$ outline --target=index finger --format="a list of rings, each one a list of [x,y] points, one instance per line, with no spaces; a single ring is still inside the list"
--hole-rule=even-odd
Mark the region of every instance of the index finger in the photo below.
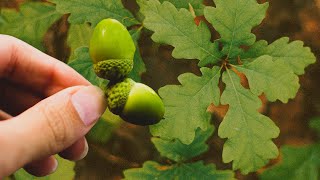
[[[0,79],[4,78],[9,80],[20,85],[27,87],[34,91],[42,94],[45,96],[49,96],[59,91],[68,87],[80,85],[90,85],[90,82],[84,78],[69,66],[58,60],[45,54],[33,47],[22,41],[10,36],[4,35],[0,35]]]

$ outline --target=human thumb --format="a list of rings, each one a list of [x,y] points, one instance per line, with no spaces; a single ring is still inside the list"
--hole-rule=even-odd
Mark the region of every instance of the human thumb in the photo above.
[[[18,116],[6,121],[0,121],[0,163],[0,175],[8,175],[26,164],[39,159],[58,153],[71,145],[77,140],[86,134],[106,109],[106,104],[103,92],[99,88],[92,86],[78,86],[63,90],[43,100]]]

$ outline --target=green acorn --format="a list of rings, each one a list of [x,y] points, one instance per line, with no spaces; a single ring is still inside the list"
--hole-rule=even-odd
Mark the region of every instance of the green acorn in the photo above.
[[[98,23],[94,30],[90,43],[90,47],[89,52],[94,64],[94,70],[97,75],[102,78],[107,79],[111,81],[117,81],[122,79],[127,76],[133,67],[133,59],[135,51],[135,46],[130,34],[125,27],[119,21],[112,19],[104,19]]]
[[[147,86],[141,83],[135,83],[131,78],[127,78],[122,81],[108,87],[106,93],[108,106],[111,112],[118,115],[126,121],[138,125],[149,125],[157,123],[163,118],[164,114],[164,105],[160,98],[154,90]]]
[[[94,30],[90,43],[90,55],[94,64],[94,71],[99,77],[110,80],[110,81],[105,91],[109,110],[115,114],[119,115],[125,121],[138,125],[150,125],[158,122],[164,117],[164,105],[160,98],[156,93],[156,92],[149,87],[141,83],[135,83],[131,78],[126,78],[133,67],[133,59],[135,51],[135,46],[129,33],[126,28],[119,21],[112,19],[105,19],[98,23]]]

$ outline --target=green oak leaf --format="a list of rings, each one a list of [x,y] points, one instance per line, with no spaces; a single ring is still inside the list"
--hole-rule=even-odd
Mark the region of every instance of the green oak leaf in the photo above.
[[[183,180],[206,180],[210,179],[219,180],[234,180],[234,172],[227,170],[221,171],[223,170],[216,170],[215,164],[204,165],[202,161],[196,162],[197,163],[180,164],[170,166],[162,165],[152,161],[148,161],[144,163],[142,168],[137,168],[126,170],[124,172],[125,180],[155,180],[153,179],[162,180],[180,179]]]
[[[224,45],[222,52],[230,58],[238,56],[242,51],[240,47],[242,45],[250,46],[254,43],[256,39],[255,35],[251,33],[251,29],[256,26],[259,25],[264,18],[268,7],[268,3],[260,4],[257,3],[256,0],[214,0],[216,7],[205,7],[204,14],[206,18],[213,26],[217,30],[221,36],[220,42]]]
[[[260,40],[260,41],[255,42],[247,51],[243,52],[240,56],[242,63],[247,63],[251,62],[257,58],[264,55],[268,55],[272,57],[272,55],[271,53],[267,53],[267,50],[268,42],[264,40]]]
[[[203,3],[203,0],[160,0],[161,4],[162,3],[165,1],[167,1],[171,3],[178,9],[185,8],[185,9],[189,9],[189,3],[193,8],[194,10],[196,15],[199,16],[203,15],[203,10],[205,6]]]
[[[279,134],[279,130],[272,120],[256,111],[262,104],[260,100],[256,95],[252,94],[250,90],[244,88],[240,83],[240,78],[234,72],[227,69],[223,74],[223,82],[225,83],[226,87],[221,97],[221,104],[230,106],[227,113],[219,127],[218,132],[219,137],[224,138],[228,138],[223,147],[223,161],[226,163],[233,161],[233,169],[235,170],[240,169],[243,174],[255,171],[264,166],[268,161],[270,159],[277,157],[278,153],[278,149],[271,139],[276,138]]]
[[[265,92],[267,99],[271,101],[275,101],[278,99],[285,103],[287,103],[290,98],[294,98],[300,86],[299,83],[299,78],[285,65],[280,61],[276,61],[274,62],[270,56],[260,56],[252,62],[241,66],[234,66],[237,70],[245,74],[248,79],[250,89],[252,93],[258,96]]]
[[[64,180],[69,180],[74,179],[75,175],[74,166],[75,168],[75,162],[69,161],[62,158],[56,155],[57,156],[55,156],[58,161],[59,166],[58,166],[57,170],[53,174],[43,177],[36,177],[31,175],[25,171],[26,170],[21,169],[14,173],[14,176],[15,180],[57,180],[55,179]]]
[[[74,60],[75,58],[75,50],[80,47],[87,46],[89,46],[90,40],[93,30],[90,26],[90,25],[86,23],[84,24],[71,24],[69,28],[67,42],[69,46],[71,49],[71,55],[69,58],[70,60]]]
[[[177,162],[181,162],[190,159],[199,155],[208,150],[208,146],[206,142],[211,135],[212,135],[214,130],[213,126],[211,126],[205,131],[200,130],[202,129],[197,129],[194,141],[189,145],[186,145],[182,143],[177,139],[172,140],[168,140],[155,137],[152,138],[152,141],[155,146],[162,156],[166,157]]]
[[[134,64],[133,69],[131,71],[128,76],[134,80],[134,81],[139,82],[141,81],[141,76],[145,71],[146,73],[146,69],[145,64],[141,56],[140,51],[140,49],[137,45],[136,47],[136,51],[134,55],[134,60],[133,58]]]
[[[45,34],[53,23],[57,21],[62,15],[56,12],[54,6],[47,3],[33,2],[27,2],[20,5],[19,12],[13,9],[1,9],[2,19],[0,23],[1,24],[0,29],[0,34],[7,34],[15,37],[20,39],[37,48],[40,50],[44,51],[43,43],[43,39]]]
[[[208,64],[213,64],[220,61],[221,55],[218,48],[218,43],[213,43],[209,40],[211,39],[211,34],[208,27],[203,22],[198,26],[196,25],[192,16],[190,12],[186,9],[181,9],[178,11],[174,5],[167,1],[162,4],[157,0],[136,0],[140,6],[141,13],[145,16],[144,25],[147,28],[153,31],[152,40],[158,43],[172,45],[174,48],[172,56],[178,59],[196,59],[200,60],[199,66],[204,66]]]
[[[142,27],[141,27],[137,29],[133,29],[129,31],[130,35],[131,35],[132,39],[134,42],[135,46],[138,46],[138,40],[140,39]]]
[[[270,45],[265,41],[259,41],[254,44],[249,50],[241,55],[241,60],[244,62],[249,61],[263,55],[268,55],[272,57],[274,61],[279,61],[288,66],[295,74],[300,75],[304,74],[304,69],[311,64],[315,63],[316,59],[315,55],[311,51],[309,47],[304,47],[303,41],[294,41],[289,43],[289,38],[284,37],[277,40]]]
[[[218,86],[220,75],[220,67],[214,67],[211,69],[205,67],[201,68],[202,76],[197,76],[191,73],[182,74],[177,78],[182,85],[168,85],[160,89],[159,93],[163,100],[166,109],[164,117],[165,119],[161,121],[157,124],[150,127],[151,132],[154,136],[158,136],[162,138],[173,139],[178,139],[185,144],[191,144],[195,137],[195,131],[199,126],[202,130],[206,130],[210,125],[209,121],[212,116],[206,111],[208,106],[212,103],[219,105],[220,91]]]
[[[103,144],[107,143],[108,141],[112,136],[115,129],[119,128],[123,121],[122,120],[119,116],[115,115],[112,113],[107,109],[99,120],[93,127],[86,136],[89,141],[91,142]]]
[[[286,179],[291,180],[320,180],[320,144],[313,144],[315,145],[310,145],[303,147],[293,147],[285,146],[281,148],[282,160],[280,163],[268,169],[261,174],[260,177],[263,180],[282,180]]]
[[[122,0],[103,0],[105,1],[97,0],[84,1],[82,0],[48,0],[51,2],[56,4],[56,10],[61,13],[72,13],[68,19],[71,24],[82,24],[86,22],[92,23],[93,28],[100,20],[107,18],[111,18],[116,19],[126,26],[131,26],[139,23],[127,9],[125,9],[121,1]]]
[[[140,82],[141,80],[141,76],[146,70],[145,64],[142,58],[140,53],[140,49],[138,44],[138,40],[140,39],[141,32],[141,28],[132,30],[129,31],[134,42],[136,47],[136,51],[135,52],[133,62],[134,60],[134,64],[133,68],[129,74],[129,77],[136,81],[136,82]]]
[[[320,117],[316,117],[316,118],[311,119],[309,124],[310,128],[311,128],[317,131],[320,136]]]
[[[108,81],[101,78],[100,78],[96,75],[93,69],[93,64],[89,54],[89,50],[88,47],[81,47],[75,50],[75,55],[76,59],[71,61],[68,65],[74,69],[94,85],[99,87],[103,88],[106,86],[107,82]]]

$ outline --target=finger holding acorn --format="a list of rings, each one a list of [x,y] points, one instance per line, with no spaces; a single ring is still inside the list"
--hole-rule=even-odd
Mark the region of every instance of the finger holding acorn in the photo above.
[[[164,106],[162,101],[155,91],[146,85],[137,82],[127,77],[133,67],[133,59],[136,48],[130,34],[125,27],[119,21],[112,19],[104,19],[98,23],[93,32],[90,43],[90,50],[89,50],[91,58],[94,64],[94,72],[100,77],[110,81],[105,91],[109,110],[113,113],[119,115],[124,120],[133,124],[140,125],[149,125],[158,123],[163,118],[164,112]]]

